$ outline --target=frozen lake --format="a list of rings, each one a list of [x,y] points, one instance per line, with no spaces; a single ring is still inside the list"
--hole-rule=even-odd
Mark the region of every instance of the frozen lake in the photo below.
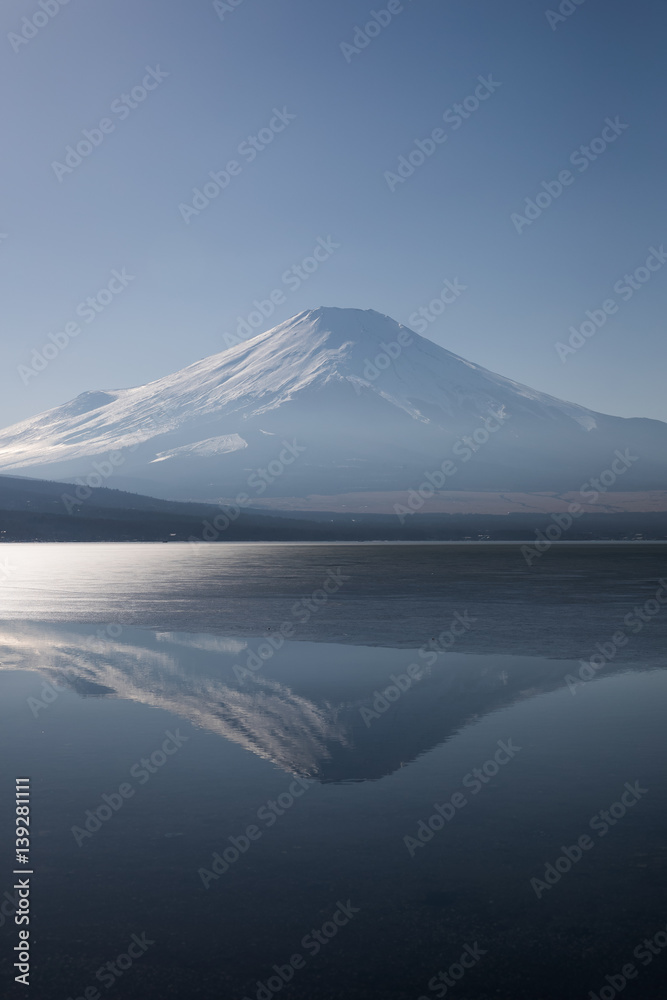
[[[528,1000],[599,995],[632,963],[641,1000],[663,997],[667,819],[664,759],[667,679],[664,546],[630,545],[556,545],[529,569],[516,545],[406,545],[48,545],[2,546],[0,625],[0,738],[6,799],[13,805],[13,777],[31,778],[31,934],[35,941],[31,980],[40,996],[65,1000],[115,990],[127,1000],[145,996],[266,999],[279,993],[293,999],[439,997]],[[3,978],[11,985],[14,939],[11,866],[6,863],[0,915]],[[2,831],[12,840],[13,809],[2,807]]]

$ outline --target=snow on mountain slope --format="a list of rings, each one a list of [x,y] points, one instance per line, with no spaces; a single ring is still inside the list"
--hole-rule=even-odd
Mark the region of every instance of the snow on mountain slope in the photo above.
[[[248,497],[412,488],[454,452],[456,473],[445,487],[508,490],[573,489],[610,466],[615,449],[634,448],[637,454],[618,489],[667,487],[667,425],[657,421],[609,417],[527,388],[466,361],[373,310],[323,308],[302,313],[258,336],[147,385],[129,389],[85,393],[74,400],[0,432],[0,471],[63,479],[85,478],[113,462],[113,480],[104,484],[165,497],[206,499],[245,492]],[[499,418],[498,430],[471,449],[459,443],[466,434],[482,441],[487,418]],[[271,462],[273,471],[257,477],[256,471]]]

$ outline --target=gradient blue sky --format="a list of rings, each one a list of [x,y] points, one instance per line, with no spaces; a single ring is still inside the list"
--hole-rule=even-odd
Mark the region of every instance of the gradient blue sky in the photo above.
[[[7,36],[40,9],[36,0],[4,0],[1,18],[1,106],[4,143],[0,254],[4,359],[0,381],[0,425],[7,425],[89,390],[143,384],[224,348],[223,335],[275,288],[282,287],[287,299],[260,330],[318,304],[373,308],[402,322],[440,293],[444,279],[457,279],[468,288],[425,334],[445,348],[530,386],[607,413],[667,418],[665,320],[666,265],[626,303],[611,290],[616,281],[644,263],[651,245],[667,244],[664,42],[667,17],[663,0],[586,0],[553,31],[544,15],[549,4],[530,0],[406,0],[403,11],[348,64],[339,48],[384,0],[244,0],[221,20],[208,0],[117,0],[93,3],[72,0],[15,53]],[[43,371],[24,385],[16,369],[74,316],[77,304],[106,285],[112,269],[125,268],[136,280]],[[600,134],[607,116],[630,126],[575,182],[529,227],[518,235],[509,216],[569,164],[570,153]],[[442,122],[443,111],[473,92],[478,76],[491,74],[502,85],[456,132],[445,124],[448,140],[393,194],[382,175]],[[209,175],[236,157],[243,170],[201,215],[185,225],[178,208]],[[562,363],[553,346],[611,296],[621,307],[586,345]],[[108,115],[117,127],[74,172],[59,182],[50,164]],[[281,275],[329,234],[341,247],[296,292],[281,286]],[[124,122],[108,112],[112,101],[142,81],[148,66],[158,66],[170,75]],[[237,147],[284,106],[297,118],[250,164],[238,155]]]

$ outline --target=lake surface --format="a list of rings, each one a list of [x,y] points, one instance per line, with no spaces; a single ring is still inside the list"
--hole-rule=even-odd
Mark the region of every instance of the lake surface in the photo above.
[[[554,545],[529,567],[515,545],[34,545],[0,547],[0,752],[2,761],[0,971],[8,996],[26,995],[13,982],[14,777],[31,778],[31,987],[40,1000],[98,996],[270,1000],[451,997],[457,1000],[542,1000],[623,996],[664,1000],[667,977],[667,776],[665,766],[667,634],[667,548],[658,544]]]

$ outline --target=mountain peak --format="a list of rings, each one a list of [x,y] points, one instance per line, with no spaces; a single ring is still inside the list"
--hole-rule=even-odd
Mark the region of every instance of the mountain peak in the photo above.
[[[329,306],[321,306],[297,315],[288,320],[285,325],[296,329],[301,328],[304,334],[308,335],[308,326],[319,332],[325,331],[333,340],[344,338],[351,339],[357,342],[362,339],[378,340],[389,336],[392,331],[406,329],[390,317],[371,309],[363,309]],[[414,338],[420,336],[413,333]]]
[[[323,334],[327,335],[330,342],[341,341],[350,341],[357,342],[365,337],[374,340],[385,338],[395,330],[406,329],[391,318],[371,309],[362,309],[331,306],[319,306],[296,314],[275,327],[256,335],[243,343],[247,344],[260,341],[279,342],[282,336],[292,337],[296,336],[305,341]],[[422,340],[419,335],[412,333],[415,338]]]
[[[112,468],[108,455],[117,454],[112,483],[97,483],[170,498],[206,499],[246,493],[257,469],[282,469],[257,486],[256,496],[325,494],[376,490],[404,490],[418,488],[428,470],[440,470],[447,459],[456,469],[456,480],[445,489],[537,490],[578,488],[587,478],[607,468],[615,449],[630,446],[643,456],[641,475],[664,489],[667,425],[610,418],[532,390],[465,360],[375,310],[320,306],[300,313],[265,332],[149,384],[125,390],[92,392],[0,432],[0,472],[21,472],[52,479],[87,478],[100,467]],[[486,430],[491,420],[498,430],[493,436]]]

